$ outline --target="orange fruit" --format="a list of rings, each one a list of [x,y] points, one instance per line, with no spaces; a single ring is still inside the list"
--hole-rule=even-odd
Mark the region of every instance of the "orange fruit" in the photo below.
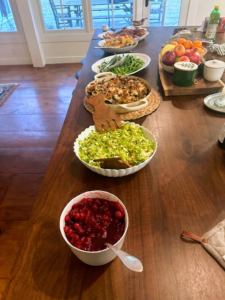
[[[183,45],[187,51],[187,49],[190,49],[192,48],[192,42],[190,40],[186,40]]]
[[[182,44],[183,45],[186,40],[187,39],[181,38],[177,40],[178,45],[179,44]]]
[[[175,46],[179,44],[175,41],[173,41],[169,44],[171,44]]]
[[[205,50],[203,48],[197,47],[196,47],[199,54],[201,55],[205,53]]]
[[[196,48],[194,47],[201,48],[202,46],[202,42],[198,40],[197,40],[193,42],[192,48]]]

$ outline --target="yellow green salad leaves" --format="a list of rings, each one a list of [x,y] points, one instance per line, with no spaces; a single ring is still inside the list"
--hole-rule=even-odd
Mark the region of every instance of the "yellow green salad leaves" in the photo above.
[[[115,131],[106,132],[101,134],[93,130],[88,137],[83,140],[78,140],[79,144],[79,155],[82,160],[91,165],[96,167],[100,167],[100,162],[93,162],[94,159],[105,158],[118,157],[118,156],[122,158],[122,160],[127,162],[134,166],[139,164],[143,162],[151,156],[154,152],[156,146],[154,142],[149,140],[144,136],[144,132],[140,126],[130,123],[122,123],[122,128]]]

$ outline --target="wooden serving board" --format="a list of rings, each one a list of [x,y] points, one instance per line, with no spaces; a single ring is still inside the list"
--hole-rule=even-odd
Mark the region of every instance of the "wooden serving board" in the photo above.
[[[216,93],[221,91],[223,87],[223,85],[221,81],[213,82],[209,82],[205,80],[201,77],[197,75],[196,77],[197,83],[198,84],[193,84],[192,86],[186,87],[181,87],[177,86],[172,83],[173,76],[174,75],[169,73],[164,70],[163,69],[159,60],[159,73],[164,92],[165,96],[173,96],[186,95],[207,94],[211,94]]]

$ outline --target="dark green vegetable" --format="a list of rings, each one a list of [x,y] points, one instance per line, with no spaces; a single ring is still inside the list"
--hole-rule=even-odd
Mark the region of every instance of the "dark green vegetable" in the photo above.
[[[103,62],[99,67],[100,71],[102,71],[107,67],[108,67],[113,64],[117,61],[117,56],[113,57],[110,61],[106,63],[107,62]]]
[[[115,67],[109,71],[117,75],[124,75],[132,73],[140,69],[141,69],[144,64],[144,61],[132,55],[127,55],[123,65],[121,66]],[[98,66],[100,70],[101,70],[106,67],[107,64],[109,67],[108,63],[104,62],[99,66]],[[117,56],[117,57],[116,61],[113,62],[115,63],[117,61],[121,59],[122,56]]]

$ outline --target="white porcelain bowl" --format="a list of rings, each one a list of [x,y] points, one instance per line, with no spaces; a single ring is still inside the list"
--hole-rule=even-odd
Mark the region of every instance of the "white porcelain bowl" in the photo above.
[[[203,48],[205,52],[202,54],[199,55],[202,57],[207,53],[207,49],[205,47],[201,47]]]
[[[104,176],[113,177],[120,177],[129,175],[134,173],[138,171],[147,165],[154,156],[157,150],[157,141],[153,133],[151,132],[146,128],[137,124],[130,122],[131,123],[136,124],[134,125],[139,126],[143,129],[145,137],[149,139],[150,141],[154,141],[155,145],[155,150],[153,154],[147,160],[140,164],[136,166],[130,168],[124,169],[107,169],[99,168],[92,166],[81,159],[79,155],[79,145],[78,140],[82,140],[87,137],[88,137],[92,130],[96,131],[95,126],[91,126],[86,129],[79,135],[74,144],[74,151],[79,160],[88,168],[92,170],[92,171]]]
[[[160,60],[161,65],[163,69],[167,72],[172,74],[174,71],[174,66],[173,65],[171,66],[166,65]]]
[[[108,248],[100,251],[86,251],[79,249],[75,247],[68,241],[64,232],[65,221],[65,217],[69,212],[74,204],[78,203],[84,198],[97,198],[104,199],[115,202],[119,202],[123,208],[125,213],[125,230],[123,235],[117,243],[113,244],[119,249],[121,249],[125,238],[126,233],[128,228],[129,222],[128,214],[126,208],[120,199],[114,195],[108,192],[96,190],[97,191],[89,191],[81,194],[71,200],[64,208],[60,217],[60,230],[63,237],[65,241],[68,245],[72,251],[80,260],[89,265],[98,266],[106,264],[113,260],[117,256],[112,250]]]
[[[105,44],[107,40],[102,40],[98,43],[99,47],[107,53],[115,53],[113,54],[125,53],[129,52],[134,49],[138,45],[138,41],[136,40],[134,40],[135,43],[133,45],[121,47],[122,48],[112,47],[104,47],[104,43]]]

